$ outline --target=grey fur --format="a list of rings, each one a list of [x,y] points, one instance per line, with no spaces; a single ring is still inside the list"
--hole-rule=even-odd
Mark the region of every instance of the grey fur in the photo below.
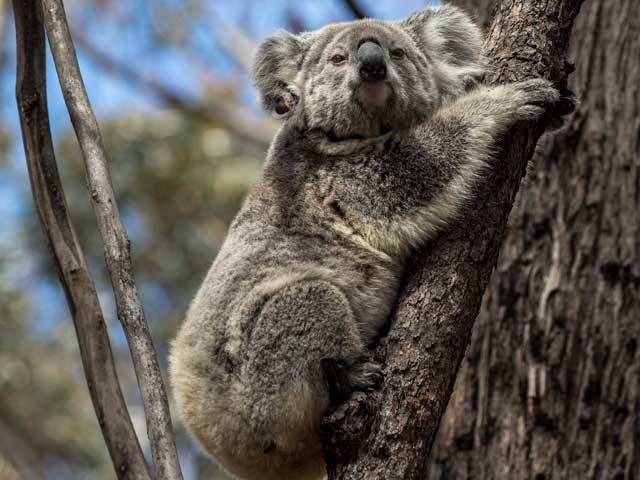
[[[423,11],[402,22],[367,20],[333,25],[297,37],[284,33],[266,40],[260,48],[255,62],[254,79],[267,109],[284,96],[289,109],[269,151],[264,170],[230,228],[227,238],[192,304],[171,352],[171,375],[178,406],[184,422],[205,449],[232,474],[245,479],[276,480],[321,478],[325,473],[318,426],[331,400],[338,401],[352,390],[373,388],[382,380],[379,368],[366,359],[367,348],[388,318],[409,253],[455,219],[492,162],[495,142],[519,121],[537,119],[559,101],[559,92],[544,79],[465,91],[481,75],[480,32],[464,13],[450,6]],[[391,94],[384,110],[369,110],[359,99],[355,52],[362,38],[375,38],[386,51]],[[350,58],[344,65],[336,66],[329,60],[336,49]],[[387,53],[402,47],[407,54],[398,60]]]

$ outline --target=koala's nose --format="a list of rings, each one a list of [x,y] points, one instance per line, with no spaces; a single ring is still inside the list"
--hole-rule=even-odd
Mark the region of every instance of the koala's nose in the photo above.
[[[360,65],[360,76],[363,81],[380,81],[385,80],[387,71],[384,57],[384,53],[381,47],[376,43],[372,41],[365,41],[359,48],[357,54]]]

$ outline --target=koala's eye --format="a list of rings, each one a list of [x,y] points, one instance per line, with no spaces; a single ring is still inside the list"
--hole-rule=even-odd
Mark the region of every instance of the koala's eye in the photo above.
[[[345,55],[340,53],[335,53],[337,54],[332,55],[330,59],[331,62],[335,65],[340,65],[344,63],[347,59]]]
[[[401,48],[396,48],[391,51],[391,56],[394,58],[399,59],[404,57],[405,55],[405,51]]]

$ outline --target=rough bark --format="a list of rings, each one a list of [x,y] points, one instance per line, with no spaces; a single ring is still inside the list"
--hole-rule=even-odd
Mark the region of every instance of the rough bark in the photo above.
[[[45,40],[41,6],[38,0],[14,0],[13,5],[16,23],[17,65],[16,93],[24,145],[35,206],[63,285],[76,330],[87,383],[97,417],[118,478],[142,480],[150,478],[147,466],[132,424],[120,389],[104,320],[94,285],[70,218],[56,163],[50,131],[46,99],[45,68]]]
[[[69,31],[62,0],[43,0],[44,19],[49,42],[63,94],[80,147],[84,161],[87,183],[104,248],[105,258],[115,296],[118,317],[122,324],[130,350],[145,412],[147,429],[155,470],[155,479],[182,479],[171,422],[167,397],[156,353],[147,324],[132,270],[129,240],[118,210],[98,125],[88,98]]]
[[[330,479],[416,479],[424,477],[428,457],[439,422],[449,399],[459,367],[468,343],[484,290],[495,265],[511,208],[528,160],[543,129],[543,125],[526,125],[514,130],[504,148],[500,164],[466,216],[468,220],[455,226],[435,242],[414,256],[391,321],[391,326],[377,353],[384,360],[385,382],[382,391],[369,397],[358,395],[325,420],[326,457]],[[563,86],[568,70],[564,57],[573,21],[580,8],[581,0],[549,0],[543,3],[520,0],[501,0],[485,44],[485,53],[492,62],[490,84],[543,76]]]
[[[577,66],[571,85],[583,102],[567,130],[543,142],[529,178],[520,194],[498,266],[485,297],[468,353],[435,445],[428,479],[605,479],[628,480],[640,478],[640,216],[638,212],[640,201],[640,3],[636,0],[588,0],[575,25],[570,53]]]

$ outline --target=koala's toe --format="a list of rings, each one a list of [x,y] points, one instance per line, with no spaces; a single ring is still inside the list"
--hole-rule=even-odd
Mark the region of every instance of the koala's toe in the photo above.
[[[566,116],[572,113],[577,108],[578,102],[573,92],[567,89],[561,89],[560,92],[561,95],[558,101],[548,110],[546,130],[548,133],[562,129],[567,123]]]
[[[546,111],[544,107],[532,104],[526,104],[518,109],[518,117],[523,120],[536,120],[542,117]]]
[[[378,389],[381,386],[384,379],[382,368],[378,363],[365,359],[362,360],[354,363],[349,370],[349,380],[353,390],[369,391]]]
[[[384,378],[381,365],[372,361],[367,357],[361,357],[350,363],[341,360],[325,359],[321,361],[324,376],[329,392],[330,405],[336,405],[343,402],[350,396],[353,391],[371,391],[379,389],[383,382]]]
[[[526,98],[526,103],[537,105],[549,108],[551,106],[556,104],[561,97],[560,92],[550,81],[540,78],[522,81],[518,84],[521,90],[524,94]]]

